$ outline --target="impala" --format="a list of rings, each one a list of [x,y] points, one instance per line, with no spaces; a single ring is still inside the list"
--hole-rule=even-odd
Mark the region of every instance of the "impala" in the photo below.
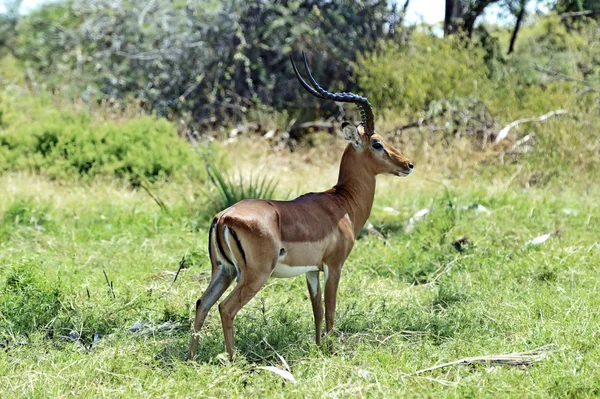
[[[232,358],[234,353],[233,322],[238,311],[254,297],[270,277],[287,278],[305,274],[313,310],[316,333],[316,343],[320,345],[323,315],[320,273],[324,273],[325,318],[327,335],[333,330],[337,291],[342,268],[352,249],[357,236],[369,217],[374,199],[377,174],[407,176],[413,171],[413,164],[374,131],[374,119],[371,105],[365,97],[349,93],[332,93],[325,90],[316,82],[309,69],[306,57],[303,52],[305,67],[310,84],[303,80],[291,56],[292,66],[301,85],[311,94],[319,98],[339,102],[355,103],[361,112],[362,122],[358,127],[347,123],[343,123],[343,135],[348,144],[342,155],[337,184],[325,192],[305,194],[291,201],[243,200],[217,214],[212,221],[209,232],[209,254],[212,266],[211,282],[197,303],[189,357],[193,359],[197,356],[198,335],[210,309],[235,279],[239,282],[219,307],[227,354]]]

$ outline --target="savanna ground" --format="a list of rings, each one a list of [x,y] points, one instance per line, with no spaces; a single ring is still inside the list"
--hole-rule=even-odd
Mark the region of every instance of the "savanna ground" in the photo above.
[[[557,0],[553,9],[525,20],[513,54],[506,55],[512,28],[479,25],[471,38],[455,34],[441,39],[426,25],[406,26],[390,2],[241,2],[237,0],[158,2],[92,0],[46,1],[30,14],[0,13],[0,78],[0,397],[596,397],[600,396],[600,136],[600,32],[597,19],[565,20],[562,13],[592,2]],[[314,345],[313,316],[304,277],[271,280],[235,320],[236,359],[226,359],[218,311],[214,306],[201,333],[199,359],[187,361],[195,303],[210,279],[206,236],[212,216],[235,198],[254,196],[285,198],[333,186],[344,144],[339,131],[340,118],[356,119],[355,107],[341,108],[309,97],[296,82],[287,56],[298,57],[306,49],[317,80],[330,90],[350,90],[367,96],[374,106],[377,130],[415,163],[415,172],[407,178],[380,176],[369,229],[360,235],[342,273],[334,334],[335,351]],[[469,357],[533,351],[543,349],[532,365],[521,367],[488,364],[454,365],[418,373],[426,368]],[[292,138],[292,127],[316,120],[331,125],[330,132],[310,132]],[[502,127],[521,118],[538,117],[552,111],[562,111],[542,122],[523,122],[498,139]],[[263,130],[228,137],[229,130],[245,122],[259,123]],[[263,367],[288,368],[296,384]],[[540,244],[528,243],[537,237],[549,238]],[[388,21],[398,22],[393,35]],[[413,215],[429,210],[419,221]]]
[[[210,269],[207,257],[207,223],[189,212],[195,190],[189,182],[165,183],[154,189],[169,208],[165,213],[145,192],[111,180],[86,182],[50,179],[25,173],[10,173],[2,175],[0,264],[2,324],[8,337],[0,353],[0,383],[4,397],[230,397],[234,396],[289,397],[371,397],[432,396],[583,397],[600,395],[600,320],[598,295],[600,203],[595,160],[572,160],[560,147],[561,140],[571,140],[572,129],[593,129],[593,125],[566,116],[533,127],[540,134],[554,131],[548,160],[554,155],[563,162],[554,165],[533,155],[500,162],[497,155],[464,156],[459,150],[440,152],[410,144],[404,151],[416,161],[415,173],[408,178],[380,177],[371,222],[387,241],[368,233],[360,237],[344,269],[339,293],[333,353],[314,345],[312,312],[304,278],[274,279],[237,316],[235,334],[238,357],[232,362],[225,358],[219,315],[214,307],[201,334],[199,360],[186,361],[195,301],[209,282]],[[328,151],[303,150],[271,154],[263,143],[247,140],[220,147],[235,167],[243,170],[263,164],[263,173],[280,176],[279,193],[324,189],[334,184],[343,143],[340,138],[326,138],[319,147]],[[464,357],[527,351],[541,347],[551,348],[543,360],[524,368],[505,366],[454,366],[416,375],[415,371]],[[283,366],[279,356],[285,358],[297,383],[288,382],[259,366]],[[410,217],[423,207],[432,210],[409,231],[405,231]],[[559,233],[540,245],[525,245],[530,239],[560,229]],[[470,242],[459,252],[452,243],[467,234]],[[476,203],[486,207],[490,214],[472,209]],[[176,280],[181,257],[187,259]]]

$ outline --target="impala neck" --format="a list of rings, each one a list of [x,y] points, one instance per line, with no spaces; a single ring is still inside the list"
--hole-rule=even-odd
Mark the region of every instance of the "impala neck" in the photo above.
[[[340,166],[338,181],[332,190],[333,194],[338,197],[345,208],[353,224],[354,233],[356,238],[365,224],[370,215],[374,199],[376,183],[375,175],[367,169],[368,165],[363,161],[352,147],[348,145],[343,154]]]

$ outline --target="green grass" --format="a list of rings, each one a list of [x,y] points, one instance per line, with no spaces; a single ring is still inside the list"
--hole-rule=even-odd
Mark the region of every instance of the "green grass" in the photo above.
[[[199,361],[186,362],[194,304],[209,280],[206,252],[206,228],[195,232],[196,219],[187,202],[179,199],[180,183],[162,185],[160,193],[170,205],[167,215],[142,191],[133,191],[116,184],[64,184],[26,175],[4,175],[0,184],[7,189],[0,202],[0,387],[4,397],[282,397],[392,397],[415,396],[438,397],[590,397],[600,395],[600,318],[598,296],[600,253],[600,202],[597,188],[579,189],[577,185],[522,189],[509,184],[480,183],[476,188],[455,179],[444,186],[429,182],[418,173],[409,179],[381,178],[371,222],[386,235],[388,243],[367,235],[358,241],[344,269],[338,300],[335,341],[336,353],[314,346],[312,315],[304,278],[273,280],[238,314],[235,333],[238,356],[233,363],[223,359],[224,344],[217,309],[212,310],[201,336]],[[468,356],[526,351],[550,344],[557,349],[543,361],[524,369],[508,367],[452,367],[415,376],[414,371]],[[256,367],[281,364],[278,354],[286,359],[298,384],[284,383],[281,377]],[[403,231],[409,218],[424,206],[432,210],[409,234]],[[523,246],[529,239],[561,228],[561,233],[538,247]],[[467,234],[472,244],[463,252],[456,252],[452,242]],[[463,208],[479,202],[492,212],[488,216]],[[187,261],[174,284],[174,275],[184,254]],[[140,333],[128,329],[138,322],[144,323]],[[150,329],[162,324],[166,328],[151,335]],[[566,215],[564,209],[576,210],[577,214]]]

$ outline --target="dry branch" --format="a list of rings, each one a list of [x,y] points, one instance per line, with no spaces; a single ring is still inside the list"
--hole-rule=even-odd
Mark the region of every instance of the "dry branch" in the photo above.
[[[514,121],[509,124],[500,130],[493,143],[496,144],[506,138],[510,130],[511,129],[519,124],[536,121],[538,122],[542,122],[553,116],[561,115],[569,113],[568,111],[559,109],[559,110],[552,111],[537,118],[534,117],[530,118],[525,118]]]
[[[395,129],[395,133],[397,134],[407,129],[416,127],[420,127],[426,122],[428,122],[432,120],[434,115],[430,114],[429,116],[420,118],[417,120],[406,124],[399,127]]]
[[[261,124],[254,122],[250,122],[252,123],[247,123],[239,125],[235,128],[230,131],[229,133],[229,137],[232,138],[237,136],[241,134],[258,133],[262,132],[262,128]]]
[[[586,16],[591,16],[600,14],[600,9],[596,9],[592,10],[588,10],[573,12],[569,12],[561,14],[561,21],[567,20],[568,19]]]
[[[325,131],[332,134],[336,126],[332,123],[323,121],[313,121],[309,122],[303,123],[290,127],[288,132],[292,138],[296,138],[301,137],[308,133],[312,131]]]
[[[557,71],[545,68],[536,64],[529,64],[535,70],[542,73],[555,78],[558,80],[562,80],[567,81],[578,83],[585,85],[589,91],[596,92],[600,92],[591,86],[593,82],[587,80],[574,78],[570,76],[561,73]]]
[[[536,362],[543,360],[547,354],[555,349],[555,345],[547,345],[530,351],[517,353],[505,354],[490,355],[475,357],[470,357],[434,366],[420,370],[413,374],[416,375],[442,368],[453,366],[460,366],[477,364],[498,365],[503,365],[521,367],[529,366]]]

